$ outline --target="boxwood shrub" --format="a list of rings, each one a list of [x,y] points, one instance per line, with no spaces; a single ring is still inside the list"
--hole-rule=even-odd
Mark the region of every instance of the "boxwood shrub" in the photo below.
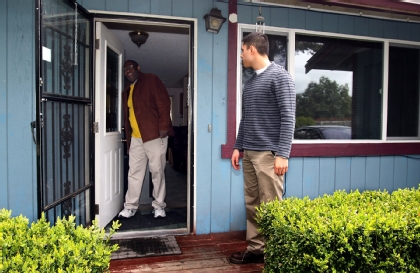
[[[257,208],[257,221],[266,241],[264,272],[364,272],[381,272],[385,273],[396,272],[420,272],[420,186],[419,189],[402,189],[389,193],[385,191],[353,191],[349,193],[338,191],[331,195],[327,195],[311,200],[307,198],[287,198],[280,202],[278,200],[266,203]]]
[[[74,221],[75,217],[71,216],[67,219],[58,219],[55,225],[51,226],[46,220],[44,215],[38,220],[30,225],[28,219],[22,216],[11,217],[11,211],[3,209],[0,212],[0,272],[43,272],[47,273],[56,272],[78,272],[82,273],[91,272],[96,272],[101,273],[109,271],[110,258],[112,253],[118,249],[118,245],[111,245],[110,238],[115,231],[121,225],[115,221],[110,232],[107,236],[103,229],[99,229],[95,221],[91,227],[76,226]]]

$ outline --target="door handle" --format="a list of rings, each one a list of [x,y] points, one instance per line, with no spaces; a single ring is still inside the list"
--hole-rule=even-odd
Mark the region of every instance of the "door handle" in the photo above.
[[[34,132],[36,129],[36,123],[37,122],[33,121],[29,124],[31,125],[31,130],[34,144],[36,145],[37,144],[36,141],[35,132]]]
[[[127,140],[125,139],[120,139],[121,142],[127,142]]]

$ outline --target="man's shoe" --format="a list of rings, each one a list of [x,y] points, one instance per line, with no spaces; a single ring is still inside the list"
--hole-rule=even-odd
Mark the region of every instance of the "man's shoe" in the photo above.
[[[156,208],[154,211],[154,218],[161,217],[166,217],[166,214],[164,209],[162,208]]]
[[[130,217],[134,216],[137,211],[138,210],[129,209],[125,208],[119,213],[118,217],[130,218]]]
[[[238,264],[258,263],[264,263],[264,254],[254,254],[250,252],[247,250],[246,250],[242,252],[237,252],[232,254],[229,259],[231,263]]]

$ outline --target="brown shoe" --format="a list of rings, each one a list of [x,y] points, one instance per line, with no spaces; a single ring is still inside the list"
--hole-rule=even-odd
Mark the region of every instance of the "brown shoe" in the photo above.
[[[242,252],[237,252],[232,254],[229,259],[231,263],[238,264],[258,263],[264,263],[264,254],[254,254],[250,252],[247,250],[246,250]]]

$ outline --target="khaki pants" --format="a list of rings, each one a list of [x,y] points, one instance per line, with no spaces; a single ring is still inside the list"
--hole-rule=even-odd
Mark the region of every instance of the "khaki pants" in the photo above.
[[[137,210],[141,191],[145,175],[146,167],[148,162],[151,174],[153,186],[153,190],[152,195],[154,199],[151,205],[155,208],[165,208],[166,206],[165,200],[166,194],[165,175],[164,171],[166,164],[166,153],[168,142],[168,137],[155,139],[144,143],[141,138],[133,138],[132,136],[130,145],[129,156],[128,189],[126,195],[124,207],[128,209],[133,209]]]
[[[271,201],[276,199],[281,200],[283,193],[284,175],[279,176],[274,173],[274,157],[270,151],[257,151],[245,150],[243,160],[244,186],[246,209],[247,228],[246,237],[248,244],[247,250],[255,254],[262,254],[264,250],[265,244],[264,237],[257,231],[258,227],[255,219],[256,215],[256,208],[263,202]]]

